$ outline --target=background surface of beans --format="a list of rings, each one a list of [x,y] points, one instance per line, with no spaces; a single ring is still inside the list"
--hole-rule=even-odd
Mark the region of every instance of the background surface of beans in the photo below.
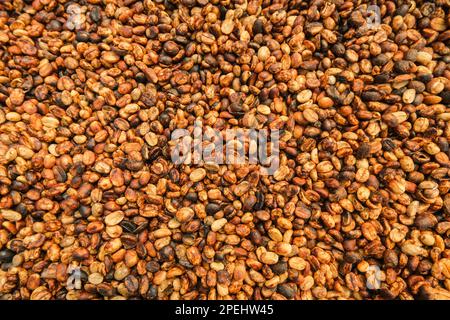
[[[449,1],[376,1],[382,19],[378,26],[367,1],[321,0],[304,1],[296,0],[107,0],[1,0],[0,5],[0,299],[322,299],[450,299],[450,182],[449,178],[450,98]],[[234,128],[280,129],[280,168],[271,176],[260,175],[259,165],[174,165],[170,158],[170,133],[175,129],[192,129],[196,118],[220,132]],[[79,284],[70,285],[74,270],[79,270]]]

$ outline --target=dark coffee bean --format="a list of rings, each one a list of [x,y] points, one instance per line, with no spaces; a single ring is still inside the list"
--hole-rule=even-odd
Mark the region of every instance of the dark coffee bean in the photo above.
[[[288,299],[293,299],[297,290],[296,289],[294,284],[280,284],[282,285],[278,285],[277,290],[278,292]]]
[[[439,137],[437,143],[439,147],[442,152],[448,152],[450,148],[449,147],[449,143],[446,138],[443,137]]]
[[[52,20],[51,22],[46,25],[46,30],[51,31],[60,31],[62,28],[62,23],[57,20]]]
[[[206,62],[210,67],[215,68],[218,66],[218,63],[216,59],[210,54],[209,54],[205,57],[204,62]]]
[[[82,261],[87,259],[89,256],[89,251],[85,248],[81,247],[76,249],[75,250],[72,254],[72,258],[78,261]]]
[[[390,75],[387,73],[382,73],[375,76],[374,77],[374,83],[380,84],[381,83],[386,83],[390,79]]]
[[[411,48],[413,49],[409,49],[406,53],[404,59],[414,62],[416,61],[418,52],[417,49]]]
[[[382,100],[383,97],[381,93],[377,91],[366,91],[362,93],[361,97],[363,101],[378,101]]]
[[[94,6],[90,12],[89,14],[91,19],[95,22],[100,22],[101,18],[101,8],[98,6]]]
[[[441,103],[444,104],[445,104],[449,105],[450,103],[450,92],[449,90],[445,90],[440,93],[440,96],[442,99]]]
[[[15,253],[12,251],[8,249],[5,249],[0,251],[0,262],[7,262],[5,263],[11,262],[13,257],[14,257]]]
[[[146,299],[151,300],[153,300],[157,298],[158,294],[158,287],[152,284],[149,289],[146,295]]]
[[[136,247],[137,243],[137,236],[134,234],[126,233],[121,236],[121,238],[120,238],[125,249],[132,249]]]
[[[283,261],[280,261],[275,264],[271,266],[272,271],[276,274],[278,275],[282,274],[286,272],[288,268],[287,262]]]
[[[166,66],[170,66],[172,63],[172,58],[171,58],[168,56],[164,54],[163,54],[161,55],[160,55],[159,59],[159,63]]]
[[[163,49],[167,54],[171,56],[175,56],[179,51],[179,48],[177,44],[173,41],[168,41],[164,43],[163,48]]]
[[[253,27],[253,32],[256,36],[256,34],[260,34],[264,33],[264,23],[261,19],[257,19],[254,24]]]
[[[25,183],[18,181],[13,181],[11,185],[11,189],[14,190],[18,191],[25,192],[29,189],[29,185]]]
[[[417,80],[423,83],[427,83],[433,79],[433,75],[430,73],[421,73],[417,75]]]
[[[389,151],[393,151],[397,146],[390,138],[386,138],[382,140],[382,146],[384,150]]]
[[[415,219],[414,224],[416,226],[421,230],[424,230],[429,229],[434,227],[438,222],[437,218],[432,214],[430,213],[423,213],[418,215],[417,215]]]
[[[256,199],[257,199],[256,203],[254,207],[254,210],[262,210],[264,206],[265,196],[264,198],[264,193],[257,191],[256,194]]]
[[[28,213],[28,209],[26,205],[22,203],[21,203],[16,206],[15,211],[19,212],[22,216],[26,216]]]
[[[174,260],[175,256],[175,252],[173,248],[169,245],[165,246],[159,251],[159,254],[161,261],[170,261]]]
[[[370,144],[365,142],[364,142],[360,144],[358,149],[356,151],[355,156],[357,159],[361,159],[368,158],[370,155]]]
[[[221,210],[221,208],[219,204],[213,203],[208,203],[206,206],[206,211],[208,215],[213,215],[217,212]]]
[[[263,240],[262,239],[261,233],[257,230],[252,230],[250,234],[250,237],[253,243],[257,245],[261,245]]]
[[[80,206],[79,209],[78,209],[82,217],[85,218],[89,217],[89,216],[91,213],[92,212],[90,207],[86,206]]]
[[[76,40],[79,42],[89,42],[90,40],[90,34],[88,32],[84,31],[78,31],[76,34]]]
[[[326,131],[330,131],[336,127],[336,122],[330,119],[325,119],[322,123],[322,130]]]
[[[351,252],[346,252],[344,256],[345,261],[352,264],[357,263],[362,260],[362,255],[357,252],[353,251]]]
[[[110,270],[105,276],[105,280],[110,281],[114,280],[114,270]]]
[[[139,283],[138,279],[134,276],[133,275],[129,275],[125,278],[124,283],[126,288],[128,292],[128,294],[132,296],[137,294],[139,287]]]
[[[159,120],[163,126],[165,128],[169,127],[169,126],[171,119],[170,115],[166,112],[164,112],[159,115]]]
[[[341,43],[337,43],[332,46],[331,50],[337,57],[341,57],[344,56],[346,50],[344,45]]]
[[[141,223],[140,223],[134,231],[135,232],[131,232],[134,234],[137,234],[141,232],[147,228],[148,224],[148,222],[143,222]]]
[[[190,262],[185,259],[179,259],[178,262],[180,265],[186,268],[191,269],[194,267]]]
[[[160,147],[151,147],[151,148],[146,145],[144,145],[144,147],[142,149],[142,155],[146,162],[151,163],[154,161],[161,155],[162,151]]]
[[[386,54],[379,54],[379,55],[375,57],[372,61],[376,66],[382,66],[386,64],[387,62],[391,60]]]
[[[190,192],[185,196],[186,200],[193,202],[196,202],[198,199],[198,194],[194,192]]]
[[[146,264],[146,270],[150,272],[154,273],[158,271],[159,271],[160,267],[159,263],[155,261],[151,261]]]
[[[408,13],[410,6],[410,4],[401,4],[403,5],[399,6],[395,12],[395,15],[404,16]]]
[[[134,233],[137,227],[137,225],[131,221],[125,220],[123,220],[120,224],[121,227],[127,232]]]
[[[254,195],[249,195],[249,196],[244,198],[243,201],[243,210],[246,211],[252,211],[255,204],[256,204],[257,200],[256,196]]]
[[[396,72],[397,72],[400,74],[405,74],[411,71],[414,66],[414,63],[410,61],[405,60],[401,60],[396,62],[394,67],[395,67]]]
[[[421,82],[417,81],[411,81],[408,87],[408,88],[415,89],[417,93],[422,93],[426,89],[425,85]]]
[[[115,291],[111,285],[105,283],[101,283],[97,286],[97,290],[99,294],[105,297],[110,297],[114,295],[114,291]]]
[[[88,275],[84,270],[80,269],[80,280],[84,283],[86,283],[88,280]]]

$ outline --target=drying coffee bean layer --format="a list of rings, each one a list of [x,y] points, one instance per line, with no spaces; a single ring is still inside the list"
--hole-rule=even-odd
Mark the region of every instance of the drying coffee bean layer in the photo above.
[[[450,299],[450,182],[449,178],[450,98],[449,0],[421,1],[376,1],[381,16],[380,25],[367,1],[321,0],[306,1],[266,0],[143,0],[1,0],[0,13],[0,299]],[[192,129],[196,118],[220,132],[232,128],[280,129],[280,168],[271,176],[260,175],[259,164],[234,165],[226,164],[175,165],[171,160],[171,132],[176,129]]]

